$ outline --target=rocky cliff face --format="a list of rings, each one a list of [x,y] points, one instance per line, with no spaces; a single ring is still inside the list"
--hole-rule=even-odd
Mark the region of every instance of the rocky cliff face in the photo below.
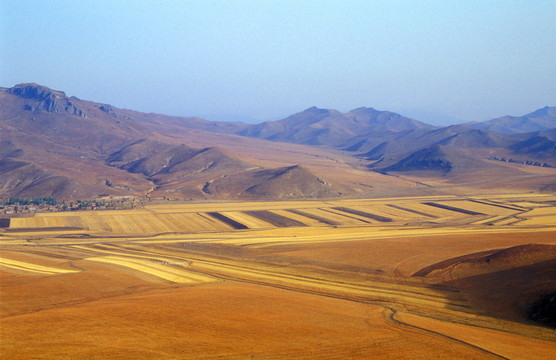
[[[71,102],[71,99],[66,96],[64,92],[52,90],[43,86],[35,84],[19,84],[8,90],[9,93],[23,97],[34,101],[30,102],[25,105],[25,109],[36,112],[40,111],[44,111],[52,113],[66,113],[84,118],[86,117],[85,112],[76,105]]]

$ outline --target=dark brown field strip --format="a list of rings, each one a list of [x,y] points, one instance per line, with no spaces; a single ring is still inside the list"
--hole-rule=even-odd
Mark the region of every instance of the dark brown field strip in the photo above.
[[[391,218],[378,215],[354,209],[343,207],[333,207],[333,209],[360,216],[364,217],[381,222],[392,222]]]
[[[215,218],[216,219],[221,221],[231,226],[235,229],[249,229],[247,226],[218,212],[208,212],[207,214]]]
[[[437,203],[431,202],[425,202],[423,204],[443,209],[447,210],[461,213],[469,215],[486,215],[486,214],[473,211],[459,208]]]
[[[522,208],[512,207],[504,205],[492,203],[476,200],[468,200],[468,201],[486,205],[503,208],[518,211],[523,211],[527,209]]]
[[[426,213],[425,213],[415,210],[406,208],[401,206],[390,204],[388,204],[386,205],[403,211],[409,212],[423,216],[429,217],[431,218],[435,218],[437,217]]]
[[[332,225],[341,225],[341,223],[333,220],[328,219],[315,215],[299,210],[295,209],[294,209],[286,209],[286,211],[299,215],[318,221],[325,224]]]
[[[195,213],[204,219],[208,220],[209,222],[217,224],[219,222],[215,220],[216,219],[210,216],[207,215],[209,214],[201,213]]]
[[[10,218],[4,218],[0,219],[0,228],[9,228],[10,224]]]
[[[248,214],[246,215],[252,216],[261,220],[268,222],[277,227],[303,227],[307,226],[307,225],[299,221],[277,214],[271,212],[267,210],[255,210],[251,211],[244,211],[243,213]]]
[[[333,211],[327,208],[318,208],[318,210],[324,211],[335,215],[338,216],[346,217],[347,218],[357,220],[357,221],[369,224],[371,224],[371,222],[354,216],[349,215],[346,213],[339,212],[337,211]]]

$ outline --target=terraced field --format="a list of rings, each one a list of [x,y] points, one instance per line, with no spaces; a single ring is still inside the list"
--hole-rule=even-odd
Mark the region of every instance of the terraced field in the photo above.
[[[22,359],[43,356],[54,358],[338,358],[375,358],[546,359],[556,352],[556,337],[549,323],[527,318],[527,313],[543,293],[556,292],[556,196],[546,195],[509,194],[484,197],[447,196],[299,202],[258,202],[149,205],[139,210],[37,214],[27,218],[13,218],[0,231],[1,326],[3,356]],[[57,323],[57,331],[47,331],[46,324]]]

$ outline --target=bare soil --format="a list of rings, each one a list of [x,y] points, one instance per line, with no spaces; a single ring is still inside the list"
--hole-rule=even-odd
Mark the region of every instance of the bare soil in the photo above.
[[[149,223],[140,224],[137,219],[144,213],[104,212],[114,228],[138,231],[132,234],[105,233],[92,230],[72,239],[39,227],[30,232],[0,237],[0,339],[3,358],[110,359],[211,359],[215,358],[294,359],[546,359],[556,352],[556,337],[551,325],[528,318],[531,307],[543,294],[552,294],[556,288],[556,230],[551,208],[554,197],[517,194],[477,198],[478,202],[446,197],[407,198],[327,202],[188,204],[150,207]],[[269,225],[240,229],[218,215],[209,221],[210,213],[229,214]],[[435,217],[425,216],[423,202],[450,203],[485,216],[430,207]],[[175,226],[182,220],[205,219],[193,225],[187,223],[187,232],[152,233],[153,229]],[[362,213],[388,215],[392,222],[374,221]],[[359,212],[341,216],[336,208],[355,209]],[[297,224],[303,215],[314,225]]]

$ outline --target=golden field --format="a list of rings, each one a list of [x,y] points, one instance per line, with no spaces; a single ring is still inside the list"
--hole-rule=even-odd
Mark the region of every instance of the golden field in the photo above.
[[[549,359],[556,351],[556,336],[552,326],[528,319],[527,312],[540,295],[556,291],[556,195],[519,193],[469,196],[430,196],[322,201],[161,203],[134,210],[37,214],[33,217],[11,219],[9,227],[0,229],[1,326],[2,358],[175,359],[249,358],[270,359],[392,359]]]

